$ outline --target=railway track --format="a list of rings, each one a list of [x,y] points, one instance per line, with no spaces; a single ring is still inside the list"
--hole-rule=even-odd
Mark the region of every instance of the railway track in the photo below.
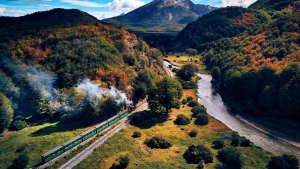
[[[121,123],[112,129],[107,133],[92,144],[84,150],[78,154],[70,160],[61,166],[60,169],[70,169],[77,165],[81,162],[93,152],[95,148],[96,148],[102,145],[107,139],[111,137],[122,129],[126,127],[126,125],[130,120],[133,116],[133,114],[138,113],[148,108],[148,103],[145,101],[144,101],[137,107],[135,111],[130,114],[121,121]]]

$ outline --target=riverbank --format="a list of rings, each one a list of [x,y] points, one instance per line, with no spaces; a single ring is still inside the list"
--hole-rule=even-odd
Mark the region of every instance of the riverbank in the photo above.
[[[250,121],[246,118],[244,118],[235,114],[230,113],[228,108],[221,97],[213,88],[210,82],[212,78],[211,75],[203,74],[197,74],[202,78],[198,83],[198,102],[206,107],[208,113],[217,119],[221,121],[232,130],[237,131],[240,135],[244,136],[256,144],[264,149],[272,152],[279,155],[286,154],[293,154],[300,158],[300,149],[297,147],[295,147],[294,141],[287,138],[280,138],[280,136],[274,134],[263,128],[261,128],[254,123]]]
[[[240,113],[238,114],[234,114],[232,113],[233,116],[253,127],[261,132],[262,132],[269,136],[291,145],[300,148],[300,135],[299,130],[295,129],[292,129],[285,126],[281,126],[280,124],[268,121],[267,119],[257,118],[254,117],[250,115],[244,113],[239,109],[243,109],[239,106],[236,106],[230,98],[226,94],[222,93],[221,96],[224,101],[228,106],[227,106],[230,111],[230,107],[232,107]]]

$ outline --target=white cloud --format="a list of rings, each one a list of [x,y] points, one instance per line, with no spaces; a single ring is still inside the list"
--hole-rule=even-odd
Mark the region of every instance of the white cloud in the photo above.
[[[117,11],[115,12],[86,12],[100,20],[108,18],[112,18],[113,17],[118,16],[123,13],[121,11]]]
[[[62,2],[69,3],[75,5],[89,7],[107,7],[107,4],[103,4],[92,2],[85,1],[71,0],[59,0]]]
[[[25,15],[27,14],[32,13],[35,11],[30,11],[14,10],[8,10],[5,8],[1,8],[0,6],[0,16],[12,16],[16,17]]]
[[[247,7],[251,5],[252,4],[258,0],[222,0],[222,4],[221,7],[234,6],[238,6]]]
[[[117,11],[121,11],[126,13],[131,11],[141,6],[145,5],[145,2],[144,1],[136,0],[114,0],[113,2],[109,3],[108,2],[108,7],[110,10]]]

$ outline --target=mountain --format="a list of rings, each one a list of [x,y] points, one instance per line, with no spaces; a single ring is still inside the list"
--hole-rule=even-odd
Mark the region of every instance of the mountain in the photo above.
[[[103,20],[104,22],[108,23],[112,22],[124,25],[126,30],[139,31],[179,31],[183,29],[187,24],[195,20],[200,16],[208,13],[216,8],[206,5],[196,5],[189,0],[154,0],[152,2],[134,10],[125,15]]]
[[[0,27],[5,27],[17,24],[22,24],[28,22],[33,22],[48,21],[46,22],[52,21],[56,21],[54,22],[61,21],[80,22],[87,23],[99,21],[98,19],[91,15],[85,12],[81,11],[77,9],[65,9],[58,8],[47,11],[43,11],[35,12],[35,13],[19,17],[1,17],[0,20]]]

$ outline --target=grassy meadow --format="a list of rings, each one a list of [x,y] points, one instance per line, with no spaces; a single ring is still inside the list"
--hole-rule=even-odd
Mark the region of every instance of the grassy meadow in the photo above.
[[[186,161],[183,156],[189,145],[194,144],[202,144],[211,149],[214,155],[213,163],[206,164],[205,169],[211,169],[215,168],[220,169],[230,169],[225,164],[220,163],[216,157],[218,150],[213,148],[212,142],[217,139],[224,139],[226,146],[230,146],[231,141],[224,138],[222,133],[226,133],[230,134],[231,130],[226,126],[212,117],[209,117],[209,124],[205,126],[194,125],[195,118],[190,124],[182,126],[174,124],[174,122],[178,114],[183,114],[189,117],[192,115],[191,108],[186,106],[181,106],[181,109],[172,109],[172,113],[168,114],[159,114],[154,116],[147,111],[143,112],[140,116],[140,124],[133,126],[129,126],[117,133],[94,151],[92,155],[87,158],[77,166],[74,168],[79,169],[83,168],[90,169],[94,169],[98,168],[105,169],[109,169],[113,163],[116,163],[118,158],[123,155],[127,155],[131,158],[128,169],[153,168],[196,168],[198,164],[194,164]],[[251,143],[251,147],[238,147],[239,151],[241,151],[243,160],[245,164],[243,168],[252,169],[259,169],[265,168],[268,162],[272,158],[273,154],[260,148]],[[156,135],[160,135],[171,140],[173,142],[173,146],[168,149],[153,149],[147,146],[143,141]],[[194,89],[189,90],[184,90],[184,97],[191,96],[195,98]],[[189,133],[192,129],[196,129],[199,134],[195,137],[190,137]],[[141,138],[133,138],[132,135],[136,130],[142,133]]]
[[[189,57],[185,52],[179,53],[172,53],[170,52],[166,55],[169,56],[164,58],[164,59],[169,61],[172,64],[176,66],[180,67],[188,63],[195,63],[194,61],[197,60],[196,65],[197,65],[200,72],[205,73],[210,73],[210,71],[205,64],[201,61],[202,57],[201,55],[197,55],[192,57]],[[189,61],[189,59],[192,59],[193,61]],[[177,57],[178,56],[180,57]]]
[[[91,128],[92,127],[80,128],[76,129],[68,124],[50,123],[45,123],[45,124],[34,126],[30,126],[22,130],[17,132],[13,132],[5,133],[3,138],[0,139],[0,168],[3,169],[7,168],[11,165],[13,160],[19,155],[25,152],[30,158],[28,167],[31,167],[41,162],[40,156],[50,150],[74,137]]]

